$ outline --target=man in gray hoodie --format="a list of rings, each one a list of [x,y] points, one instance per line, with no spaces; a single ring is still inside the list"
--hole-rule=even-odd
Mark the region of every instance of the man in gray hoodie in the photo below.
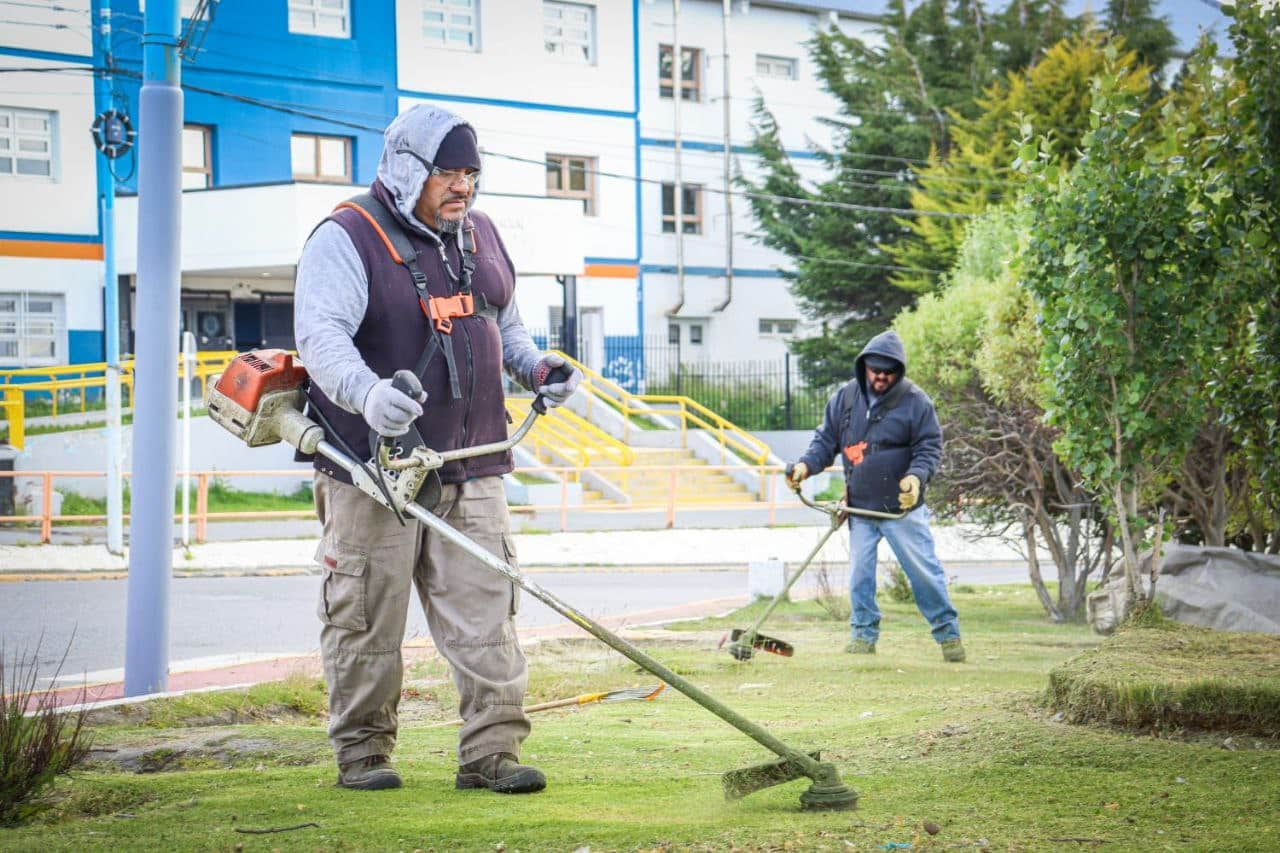
[[[558,406],[570,396],[582,378],[576,368],[568,380],[546,384],[548,374],[565,360],[536,350],[513,298],[517,274],[492,220],[473,208],[480,180],[480,156],[475,130],[463,118],[435,106],[420,103],[400,115],[387,128],[376,179],[367,193],[341,205],[312,232],[297,267],[295,326],[299,352],[311,378],[308,404],[325,426],[331,440],[367,454],[371,429],[384,436],[405,435],[414,426],[427,446],[439,452],[501,441],[508,434],[501,371]],[[330,737],[339,767],[338,785],[364,790],[400,787],[401,779],[389,761],[396,741],[406,612],[415,587],[437,650],[450,662],[460,699],[457,787],[519,794],[541,790],[547,782],[539,769],[518,763],[519,747],[531,728],[523,709],[528,669],[514,629],[519,589],[411,518],[403,527],[393,513],[353,486],[346,472],[317,456],[314,493],[324,535],[315,557],[324,574],[320,597],[321,651],[329,691]],[[454,460],[440,469],[443,493],[434,511],[462,533],[514,566],[517,561],[501,477],[514,468],[510,452]],[[425,396],[414,400],[392,386],[391,376],[402,368],[419,368]],[[395,237],[407,241],[413,252],[397,252]]]
[[[874,336],[855,361],[854,378],[830,398],[823,420],[802,459],[793,466],[790,478],[793,486],[830,465],[838,451],[842,455],[847,506],[883,513],[906,512],[902,519],[884,519],[855,515],[850,517],[851,578],[850,583],[852,639],[846,651],[862,654],[875,654],[881,616],[876,600],[876,573],[878,546],[882,537],[888,540],[910,583],[919,610],[927,620],[947,662],[965,660],[956,612],[949,599],[943,568],[936,555],[923,491],[941,460],[942,434],[933,403],[925,393],[906,378],[907,358],[901,338],[892,330]]]

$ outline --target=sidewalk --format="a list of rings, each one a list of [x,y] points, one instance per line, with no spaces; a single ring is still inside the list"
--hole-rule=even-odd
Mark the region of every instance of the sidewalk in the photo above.
[[[586,569],[616,567],[637,568],[745,567],[748,563],[775,557],[793,566],[804,558],[826,531],[823,527],[749,527],[743,528],[635,530],[514,535],[522,569]],[[307,538],[211,542],[192,546],[188,554],[176,548],[172,559],[175,576],[259,575],[316,573],[314,557],[319,539]],[[103,545],[51,545],[35,546],[0,545],[0,578],[115,576],[127,572],[127,557],[110,555]],[[1024,555],[1008,544],[991,539],[976,540],[977,528],[969,525],[935,525],[934,532],[938,553],[943,563],[1025,563]],[[836,534],[819,553],[818,562],[844,565],[848,559],[847,535]],[[881,543],[880,561],[894,560],[887,543]]]

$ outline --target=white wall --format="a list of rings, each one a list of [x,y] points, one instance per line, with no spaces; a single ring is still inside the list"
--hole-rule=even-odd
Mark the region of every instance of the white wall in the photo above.
[[[480,38],[478,51],[447,50],[427,45],[421,36],[422,4],[419,0],[401,0],[397,5],[398,87],[411,91],[452,93],[498,100],[549,103],[604,110],[629,111],[633,109],[631,4],[622,0],[573,0],[595,8],[596,60],[590,65],[548,54],[544,49],[542,3],[529,0],[480,0]]]
[[[0,73],[0,106],[54,112],[53,139],[53,177],[0,175],[0,230],[83,235],[96,235],[98,228],[97,212],[95,152],[89,131],[94,116],[92,75],[63,73]],[[22,56],[0,55],[0,68],[65,66],[66,62],[55,62]],[[43,32],[43,28],[0,25],[0,45],[15,46],[15,31],[29,29]],[[11,15],[10,6],[1,7],[5,16]]]

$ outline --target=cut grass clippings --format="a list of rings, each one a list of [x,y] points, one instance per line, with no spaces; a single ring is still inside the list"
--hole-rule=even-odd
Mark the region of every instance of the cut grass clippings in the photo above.
[[[520,756],[548,773],[548,789],[533,796],[506,796],[453,789],[457,728],[427,726],[456,716],[456,694],[439,659],[408,666],[407,681],[423,685],[402,721],[394,759],[406,782],[400,791],[356,792],[337,789],[322,717],[288,716],[227,728],[240,739],[279,741],[264,759],[231,760],[229,767],[166,765],[164,773],[88,767],[56,786],[62,803],[35,824],[0,835],[0,847],[20,851],[261,849],[494,851],[741,850],[913,851],[974,850],[1277,850],[1276,802],[1280,802],[1280,751],[1272,741],[1238,738],[1236,752],[1204,741],[1138,735],[1106,727],[1067,725],[1041,704],[1049,671],[1098,643],[1086,626],[1049,624],[1030,588],[980,587],[955,596],[970,661],[962,665],[945,665],[915,607],[883,600],[882,633],[876,656],[844,655],[848,624],[830,620],[813,602],[783,603],[765,629],[797,646],[792,659],[763,654],[743,665],[715,645],[726,629],[748,626],[763,604],[723,617],[647,630],[641,647],[796,748],[820,749],[861,797],[857,811],[812,814],[798,809],[804,780],[773,787],[732,803],[723,800],[721,773],[769,760],[772,754],[671,689],[652,703],[628,702],[537,714]],[[591,639],[529,645],[531,702],[650,683],[650,676]],[[95,747],[192,741],[194,710],[167,718],[179,728],[115,724],[94,729]],[[236,830],[281,828],[319,824],[259,838]],[[275,754],[322,757],[307,764],[272,759]]]
[[[1055,667],[1049,674],[1049,703],[1073,722],[1096,722],[1139,729],[1199,729],[1280,737],[1280,636],[1216,631],[1166,620],[1149,627],[1126,627],[1094,648]]]

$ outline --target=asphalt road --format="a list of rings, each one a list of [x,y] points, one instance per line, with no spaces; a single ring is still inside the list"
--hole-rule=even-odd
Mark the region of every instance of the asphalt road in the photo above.
[[[319,626],[315,613],[319,576],[176,578],[171,585],[170,656],[173,663],[205,659],[209,665],[234,657],[307,653],[317,649]],[[57,580],[0,583],[0,645],[7,658],[40,645],[41,675],[51,676],[65,650],[62,677],[78,680],[88,673],[103,681],[123,665],[126,580]],[[635,613],[744,594],[747,588],[746,569],[651,572],[538,572],[530,575],[535,582],[593,618]],[[1003,583],[1025,581],[1025,566],[952,563],[947,570],[961,583]],[[518,625],[537,626],[562,623],[564,619],[528,594],[523,594]],[[405,639],[428,636],[425,619],[415,600],[410,607]]]

